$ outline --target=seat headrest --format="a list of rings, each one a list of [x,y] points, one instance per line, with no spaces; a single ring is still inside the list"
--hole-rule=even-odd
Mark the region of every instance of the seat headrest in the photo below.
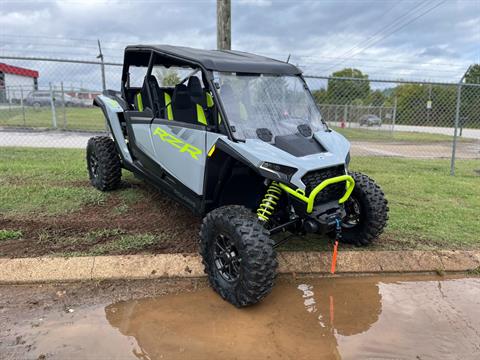
[[[191,95],[192,96],[196,97],[200,97],[203,96],[203,90],[199,79],[195,76],[190,76],[188,80],[188,89]]]
[[[153,75],[149,75],[147,78],[148,83],[151,85],[156,85],[154,86],[159,87],[156,77]]]
[[[182,84],[178,84],[175,88],[173,94],[173,100],[172,100],[175,108],[182,109],[187,109],[192,107],[193,103],[190,96],[189,91],[186,85]]]

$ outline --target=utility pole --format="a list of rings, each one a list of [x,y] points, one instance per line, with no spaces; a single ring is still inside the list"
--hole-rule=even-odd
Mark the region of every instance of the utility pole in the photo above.
[[[231,0],[217,0],[217,50],[231,50]]]
[[[102,87],[102,90],[105,91],[106,89],[105,71],[104,58],[101,47],[100,41],[98,40],[97,39],[99,51],[99,56],[98,54],[97,59],[100,59],[101,65]]]

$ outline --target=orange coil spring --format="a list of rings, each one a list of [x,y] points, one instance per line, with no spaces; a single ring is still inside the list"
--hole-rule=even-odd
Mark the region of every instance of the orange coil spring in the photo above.
[[[269,186],[266,193],[257,210],[257,215],[259,219],[265,222],[269,220],[269,216],[271,216],[275,209],[276,204],[277,205],[281,195],[282,191],[276,182],[272,182]]]

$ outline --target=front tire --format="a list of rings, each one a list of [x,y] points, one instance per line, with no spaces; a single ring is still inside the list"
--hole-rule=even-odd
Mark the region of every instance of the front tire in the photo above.
[[[342,242],[353,244],[357,246],[365,246],[369,245],[376,240],[383,231],[387,223],[388,217],[388,202],[383,192],[373,179],[364,174],[356,172],[349,173],[355,179],[355,187],[350,197],[345,203],[346,216],[342,220]]]
[[[238,307],[242,307],[255,304],[264,298],[271,290],[274,284],[277,266],[276,253],[274,249],[274,242],[269,236],[268,232],[253,213],[241,206],[231,205],[218,208],[207,214],[202,223],[200,234],[200,251],[208,278],[212,287],[222,298]]]
[[[110,191],[118,188],[121,181],[121,163],[113,140],[107,136],[98,136],[89,139],[87,146],[86,157],[90,181],[94,187],[101,191]]]

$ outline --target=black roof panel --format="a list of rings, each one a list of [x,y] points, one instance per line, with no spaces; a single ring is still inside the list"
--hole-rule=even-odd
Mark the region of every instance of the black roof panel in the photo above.
[[[260,73],[291,75],[301,74],[301,72],[298,68],[291,64],[273,59],[245,52],[227,50],[205,50],[186,47],[166,45],[131,45],[126,47],[126,51],[130,51],[150,49],[164,54],[174,56],[192,62],[200,64],[208,70],[217,71],[235,72]]]

